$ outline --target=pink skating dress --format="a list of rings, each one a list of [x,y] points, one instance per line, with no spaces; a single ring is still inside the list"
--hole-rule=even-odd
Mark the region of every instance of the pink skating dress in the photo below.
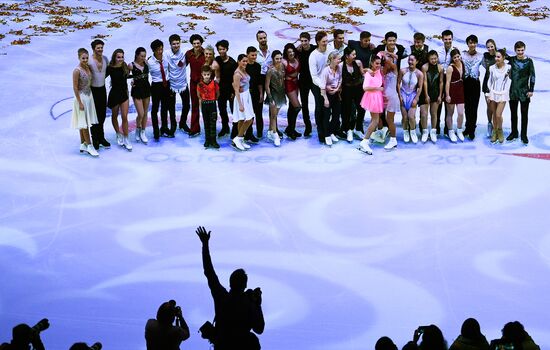
[[[382,113],[384,108],[383,91],[365,91],[362,98],[360,104],[364,109],[373,113]],[[364,74],[363,90],[367,87],[382,87],[383,83],[383,77],[380,70],[377,70],[373,76],[368,72]]]

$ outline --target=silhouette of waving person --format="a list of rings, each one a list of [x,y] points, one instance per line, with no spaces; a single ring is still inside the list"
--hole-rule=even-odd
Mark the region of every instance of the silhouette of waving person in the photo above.
[[[211,233],[201,226],[197,228],[196,232],[202,243],[202,257],[204,273],[207,278],[209,287],[213,298],[215,310],[215,326],[208,336],[202,335],[214,344],[214,350],[257,350],[261,349],[258,337],[253,333],[260,334],[264,332],[265,323],[261,306],[262,300],[260,288],[247,289],[247,275],[243,269],[237,269],[231,274],[229,282],[230,286],[229,292],[221,284],[215,272],[212,262],[209,249],[209,241]]]

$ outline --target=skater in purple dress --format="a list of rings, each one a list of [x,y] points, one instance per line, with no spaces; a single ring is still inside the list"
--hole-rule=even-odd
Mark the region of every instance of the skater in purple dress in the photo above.
[[[416,110],[423,85],[423,73],[416,67],[417,63],[416,55],[412,54],[408,58],[408,67],[401,69],[398,79],[399,99],[400,97],[402,120],[404,143],[411,141],[415,144],[418,142],[418,137],[416,133]]]

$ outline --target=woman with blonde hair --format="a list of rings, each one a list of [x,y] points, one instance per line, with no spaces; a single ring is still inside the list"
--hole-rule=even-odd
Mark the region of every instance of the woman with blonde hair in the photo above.
[[[333,142],[338,142],[338,138],[336,138],[335,133],[338,132],[341,109],[341,100],[340,95],[342,84],[342,75],[341,56],[337,50],[335,50],[328,54],[327,65],[322,71],[320,76],[321,84],[321,95],[324,100],[323,113],[322,118],[323,128],[326,132],[325,139],[325,145],[332,146]]]
[[[72,118],[71,123],[72,127],[79,130],[81,144],[80,149],[81,153],[86,152],[95,158],[99,155],[93,146],[90,137],[89,128],[94,124],[98,123],[93,97],[91,93],[91,77],[92,73],[88,64],[89,55],[87,49],[81,48],[78,51],[79,65],[73,71],[72,77],[73,79],[73,90],[75,98],[73,104]]]

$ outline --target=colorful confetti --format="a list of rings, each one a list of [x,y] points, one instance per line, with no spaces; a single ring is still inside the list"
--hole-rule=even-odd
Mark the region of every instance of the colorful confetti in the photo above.
[[[331,29],[339,24],[360,25],[368,14],[379,15],[397,10],[392,6],[392,0],[368,0],[370,7],[368,11],[364,7],[352,6],[350,1],[342,0],[309,0],[296,2],[275,0],[104,0],[100,2],[104,8],[85,6],[68,6],[66,0],[24,0],[16,2],[0,2],[0,41],[7,39],[13,45],[24,45],[30,43],[32,38],[47,35],[56,35],[95,28],[101,28],[111,31],[122,27],[126,23],[141,19],[148,25],[164,32],[164,27],[161,17],[164,13],[174,13],[187,19],[177,24],[183,32],[197,31],[207,37],[216,33],[205,26],[199,27],[199,21],[211,20],[210,14],[220,14],[250,23],[258,22],[266,14],[293,29],[306,30]],[[535,0],[489,0],[485,2],[481,0],[410,0],[426,12],[432,12],[447,8],[461,8],[475,11],[485,6],[490,11],[507,13],[516,17],[525,17],[535,21],[550,17],[550,8],[546,6],[534,7]],[[315,25],[303,24],[303,19],[314,20]],[[321,4],[326,10],[320,15],[316,10]],[[399,10],[399,14],[403,16],[407,14],[405,10]],[[33,24],[25,26],[25,21]]]

